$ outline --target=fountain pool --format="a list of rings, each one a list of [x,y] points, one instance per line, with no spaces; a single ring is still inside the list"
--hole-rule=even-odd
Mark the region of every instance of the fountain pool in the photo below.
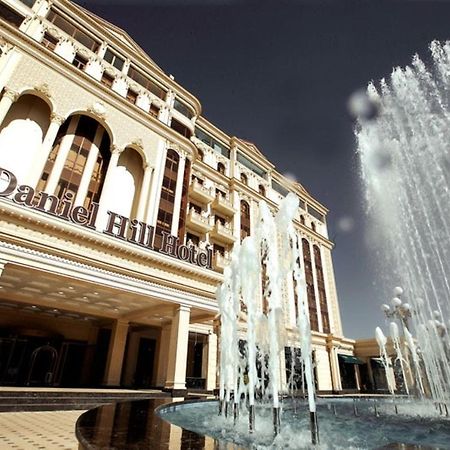
[[[281,419],[283,425],[280,433],[274,439],[273,430],[271,405],[258,407],[254,434],[248,434],[247,420],[240,421],[235,427],[233,417],[226,418],[217,415],[218,405],[217,401],[173,404],[162,407],[158,412],[161,418],[190,431],[215,438],[219,442],[232,442],[241,448],[264,449],[305,449],[309,448],[332,449],[349,449],[416,448],[437,449],[450,448],[450,425],[447,419],[440,416],[439,412],[431,402],[420,402],[404,399],[396,402],[398,415],[392,399],[361,398],[356,400],[348,398],[325,398],[317,399],[317,411],[320,429],[320,445],[316,447],[312,446],[309,430],[309,415],[307,403],[303,400],[288,400],[283,403]]]

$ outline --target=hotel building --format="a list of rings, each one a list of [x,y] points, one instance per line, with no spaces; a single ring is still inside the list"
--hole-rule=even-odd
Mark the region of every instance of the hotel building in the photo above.
[[[218,310],[215,294],[234,243],[251,234],[257,220],[259,202],[265,200],[274,211],[289,191],[298,195],[300,205],[294,226],[302,239],[310,318],[319,391],[342,390],[341,369],[349,368],[357,386],[356,365],[352,359],[354,342],[343,337],[331,255],[333,245],[328,236],[326,221],[327,209],[309,194],[301,184],[286,179],[254,144],[226,134],[202,116],[200,101],[165,73],[124,31],[67,0],[0,0],[0,384],[18,386],[120,386],[140,388],[155,386],[179,392],[187,387],[211,390],[217,386]],[[287,349],[297,347],[294,299],[284,298]]]

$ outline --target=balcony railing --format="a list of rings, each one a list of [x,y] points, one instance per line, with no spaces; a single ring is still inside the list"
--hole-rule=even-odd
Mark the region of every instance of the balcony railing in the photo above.
[[[214,253],[213,262],[213,266],[215,270],[223,272],[224,269],[230,264],[231,260],[228,255],[223,255],[219,252],[218,251]]]
[[[233,206],[232,202],[227,198],[220,194],[217,194],[212,205],[213,209],[217,211],[225,213],[227,215],[234,215],[236,211]]]
[[[214,199],[214,194],[211,188],[207,188],[194,179],[191,184],[189,188],[189,194],[190,198],[198,200],[203,203],[207,204],[211,203]]]
[[[210,223],[209,218],[197,212],[191,207],[187,216],[187,225],[189,229],[203,233],[207,233],[212,229],[212,225]]]
[[[233,231],[230,225],[223,225],[221,222],[217,221],[214,226],[214,227],[211,232],[211,237],[226,243],[233,243],[236,239],[233,234]]]

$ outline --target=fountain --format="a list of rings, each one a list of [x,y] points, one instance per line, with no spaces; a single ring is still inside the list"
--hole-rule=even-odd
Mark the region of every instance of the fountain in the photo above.
[[[224,282],[218,291],[221,319],[220,384],[220,417],[212,413],[199,424],[191,425],[189,417],[168,416],[169,420],[191,426],[198,431],[248,446],[260,448],[305,448],[319,443],[318,416],[321,424],[321,445],[325,448],[377,448],[393,442],[409,443],[412,448],[424,444],[437,448],[448,445],[450,437],[447,408],[450,398],[450,340],[445,319],[450,311],[450,158],[447,147],[450,136],[450,43],[432,42],[433,68],[429,71],[416,55],[410,67],[394,69],[389,81],[383,79],[377,89],[372,82],[367,89],[368,114],[358,118],[356,133],[369,214],[376,228],[382,233],[378,241],[382,250],[386,285],[394,280],[409,288],[409,303],[402,301],[403,288],[395,287],[392,306],[382,305],[386,316],[400,320],[400,328],[394,320],[388,326],[395,356],[392,360],[387,350],[388,339],[379,327],[375,330],[391,398],[379,401],[372,399],[316,399],[312,374],[311,339],[304,281],[301,268],[302,249],[292,224],[298,205],[296,197],[288,194],[274,218],[265,202],[261,203],[259,224],[255,234],[234,247],[231,264],[224,274]],[[280,353],[284,345],[283,327],[278,325],[282,319],[280,296],[287,278],[292,279],[291,292],[299,301],[297,320],[301,365],[305,381],[301,390],[308,397],[298,402],[282,397]],[[393,366],[397,366],[405,396],[399,396],[399,380],[394,377]],[[198,417],[191,407],[190,417]],[[302,437],[292,444],[292,436]],[[308,427],[310,431],[309,438],[304,435]]]
[[[450,158],[448,150],[448,139],[450,135],[450,42],[430,44],[432,66],[428,69],[418,56],[414,57],[410,67],[394,69],[389,80],[382,80],[378,86],[370,83],[367,93],[370,102],[376,105],[379,112],[376,119],[360,117],[356,134],[369,215],[379,234],[377,238],[381,252],[381,267],[386,269],[383,274],[387,283],[398,282],[408,287],[409,297],[406,309],[415,313],[400,317],[407,345],[410,352],[418,389],[423,395],[424,387],[417,374],[420,363],[416,347],[420,350],[430,396],[439,404],[447,405],[450,399],[450,371],[448,323],[443,319],[450,317]],[[394,311],[401,303],[402,288],[398,288],[392,303]],[[388,163],[382,165],[378,163],[381,157]],[[384,305],[385,310],[389,313],[389,305]]]

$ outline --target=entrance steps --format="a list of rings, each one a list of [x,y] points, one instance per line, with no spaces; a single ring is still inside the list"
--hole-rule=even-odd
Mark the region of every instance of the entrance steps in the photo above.
[[[157,390],[98,389],[77,389],[55,388],[10,388],[0,387],[0,412],[37,411],[80,410],[90,409],[98,406],[118,401],[133,400],[139,400],[151,398],[168,397],[167,393]]]

